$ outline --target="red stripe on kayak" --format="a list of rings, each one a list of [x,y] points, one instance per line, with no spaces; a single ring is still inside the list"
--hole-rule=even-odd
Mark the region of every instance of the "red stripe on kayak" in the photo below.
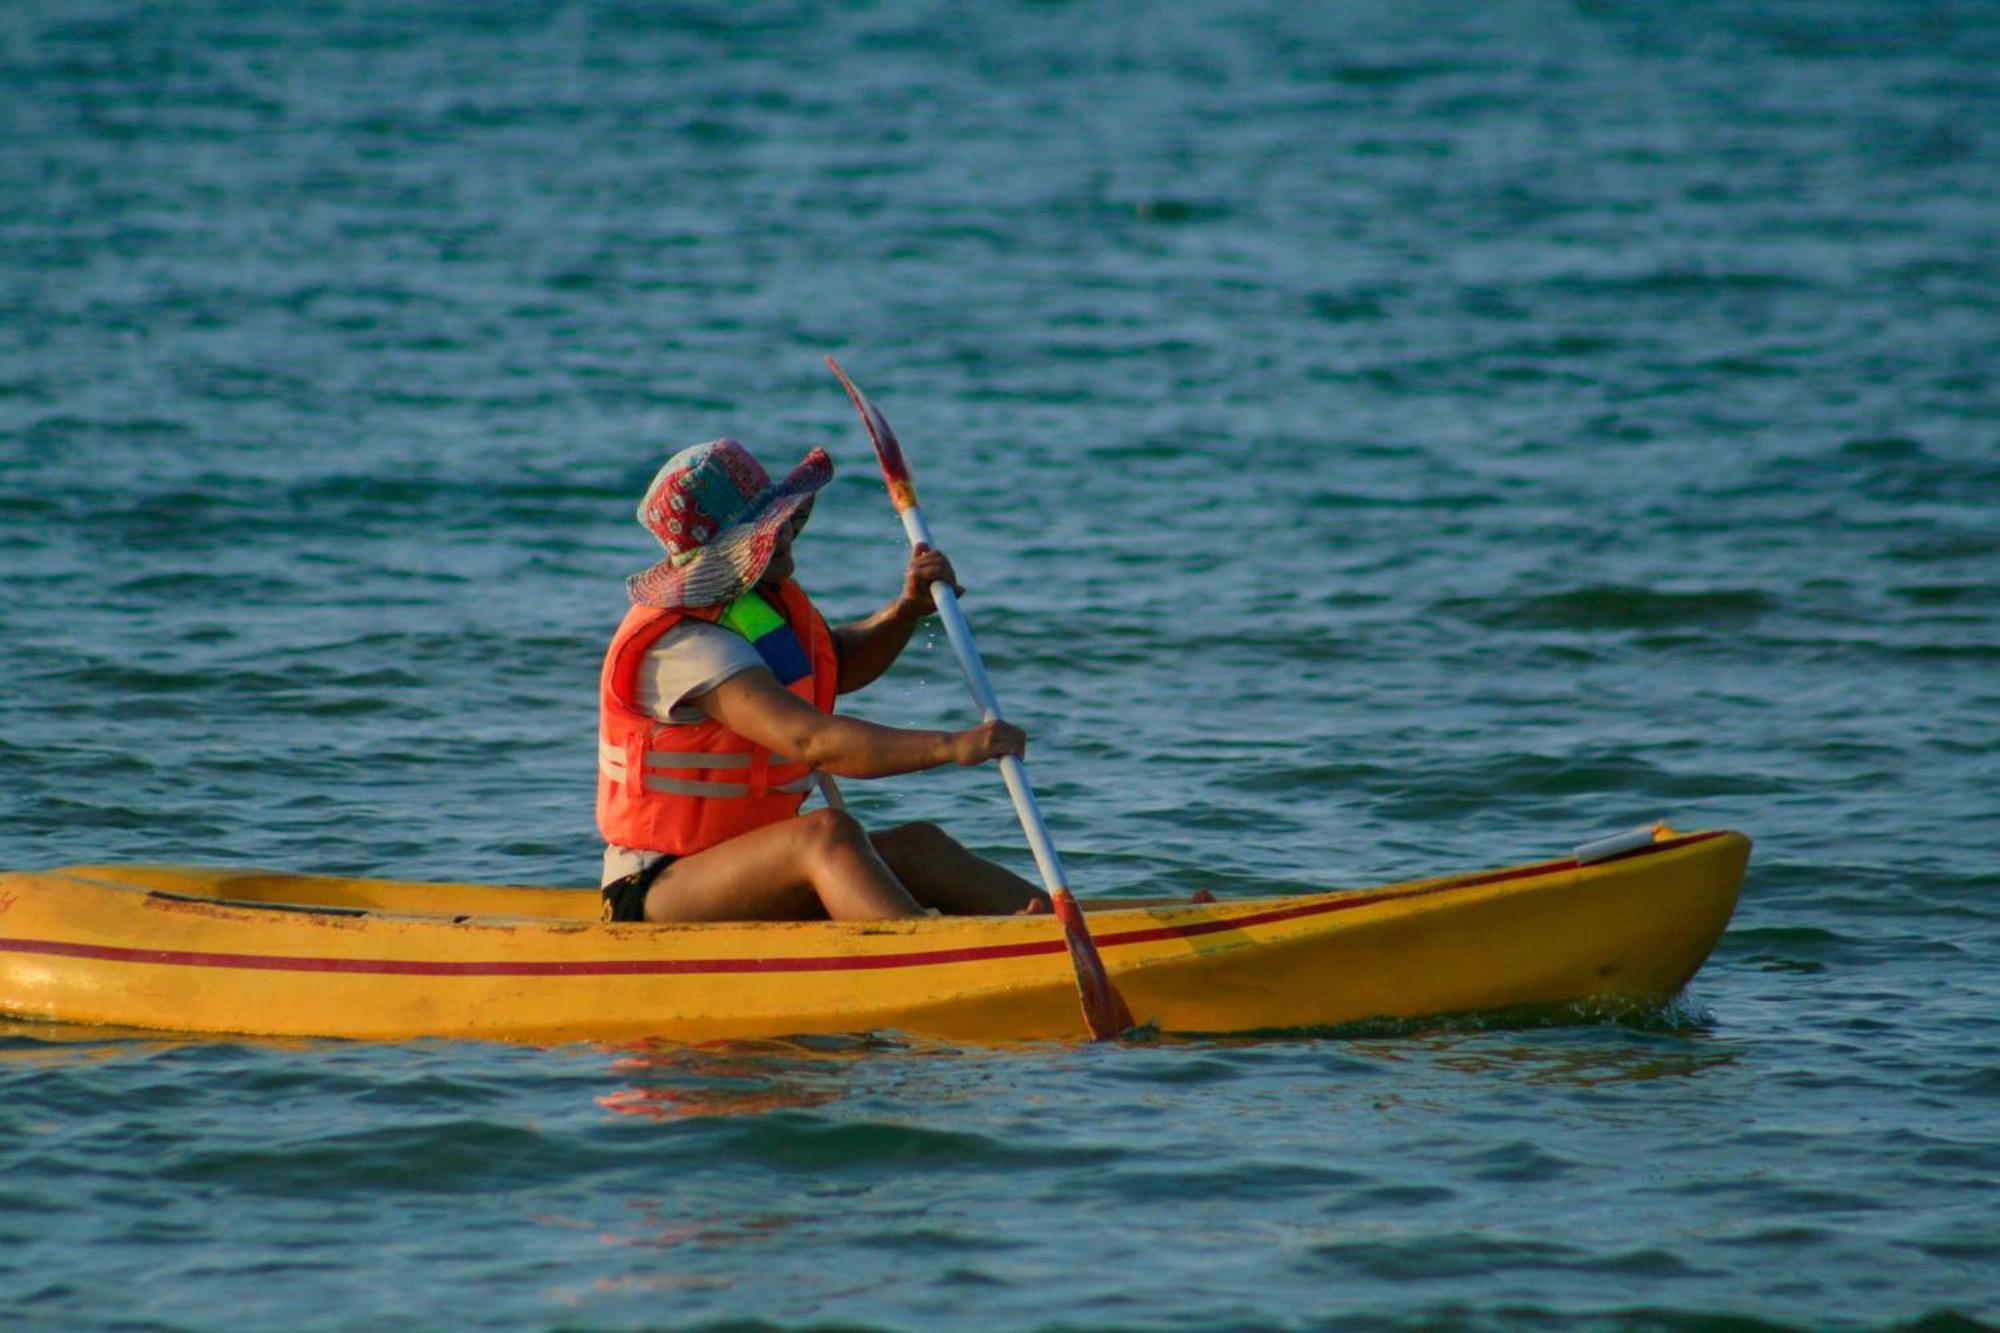
[[[350,959],[133,948],[51,940],[0,939],[0,951],[138,964],[321,973],[440,976],[596,976],[770,973],[870,970],[976,962],[1063,952],[1067,946],[1061,939],[871,956],[828,955],[780,958],[655,959],[572,962],[464,962],[382,959]],[[1179,938],[1190,938],[1355,909],[1390,900],[1426,896],[1576,869],[1575,860],[1560,860],[1517,869],[1451,879],[1411,889],[1378,891],[1227,918],[1097,935],[1099,949]],[[1626,855],[1641,856],[1721,836],[1718,831],[1674,839]]]
[[[789,972],[862,970],[1015,957],[1064,951],[1066,944],[1059,940],[880,956],[815,956],[786,958],[653,959],[570,962],[462,962],[419,960],[319,958],[306,956],[244,954],[131,948],[45,940],[0,940],[0,950],[128,963],[301,972],[441,976],[591,976]]]

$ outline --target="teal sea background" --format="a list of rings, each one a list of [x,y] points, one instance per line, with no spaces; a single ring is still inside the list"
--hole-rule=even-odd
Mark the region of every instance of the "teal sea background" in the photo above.
[[[11,1329],[844,1328],[1946,1330],[2000,1327],[2000,391],[2000,7],[1978,0],[1031,3],[458,3],[9,0],[0,30],[0,866],[139,860],[588,886],[596,671],[629,574],[654,557],[631,508],[668,451],[730,432],[778,466],[823,445],[841,467],[800,547],[802,579],[831,611],[861,614],[892,594],[905,551],[856,420],[820,356],[836,354],[902,433],[1080,893],[1298,891],[1535,860],[1654,817],[1758,838],[1739,915],[1690,991],[1664,1009],[1498,1015],[1242,1038],[966,1049],[889,1033],[699,1046],[275,1043],[0,1026],[0,1323]],[[1029,863],[995,774],[950,771],[853,792],[868,819],[933,818],[1024,870]],[[948,648],[933,630],[854,711],[909,726],[968,719]]]

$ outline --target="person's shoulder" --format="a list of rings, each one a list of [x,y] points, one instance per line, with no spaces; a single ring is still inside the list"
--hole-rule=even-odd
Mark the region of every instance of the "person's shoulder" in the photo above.
[[[709,621],[693,618],[684,618],[661,634],[656,643],[660,645],[697,642],[707,639],[735,637],[728,631]]]
[[[740,635],[709,621],[690,618],[683,620],[663,633],[650,650],[654,654],[673,654],[686,657],[729,660],[739,658],[758,659],[755,647]]]

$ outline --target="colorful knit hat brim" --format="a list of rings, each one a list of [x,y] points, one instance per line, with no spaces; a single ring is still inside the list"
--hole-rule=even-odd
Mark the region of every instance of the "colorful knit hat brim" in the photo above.
[[[683,549],[626,580],[632,602],[666,609],[713,606],[731,601],[759,581],[771,561],[781,530],[833,477],[833,464],[823,449],[814,448],[782,482],[771,487],[762,468],[741,444],[726,438],[678,454],[661,470],[640,506],[640,520],[671,552],[677,543]],[[692,518],[677,531],[667,528],[684,514],[709,516],[722,522],[713,532]]]

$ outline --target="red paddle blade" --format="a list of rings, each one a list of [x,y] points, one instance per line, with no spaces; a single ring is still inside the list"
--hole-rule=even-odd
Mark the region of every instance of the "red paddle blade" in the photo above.
[[[1062,924],[1072,960],[1087,1027],[1094,1040],[1111,1040],[1135,1025],[1131,1013],[1111,982],[1084,920],[1083,912],[1067,888],[1059,888],[1051,895],[1055,912]]]
[[[900,511],[915,506],[917,502],[914,484],[896,436],[886,419],[848,377],[834,359],[829,355],[824,359],[847,391],[872,439],[886,484],[895,507]]]

